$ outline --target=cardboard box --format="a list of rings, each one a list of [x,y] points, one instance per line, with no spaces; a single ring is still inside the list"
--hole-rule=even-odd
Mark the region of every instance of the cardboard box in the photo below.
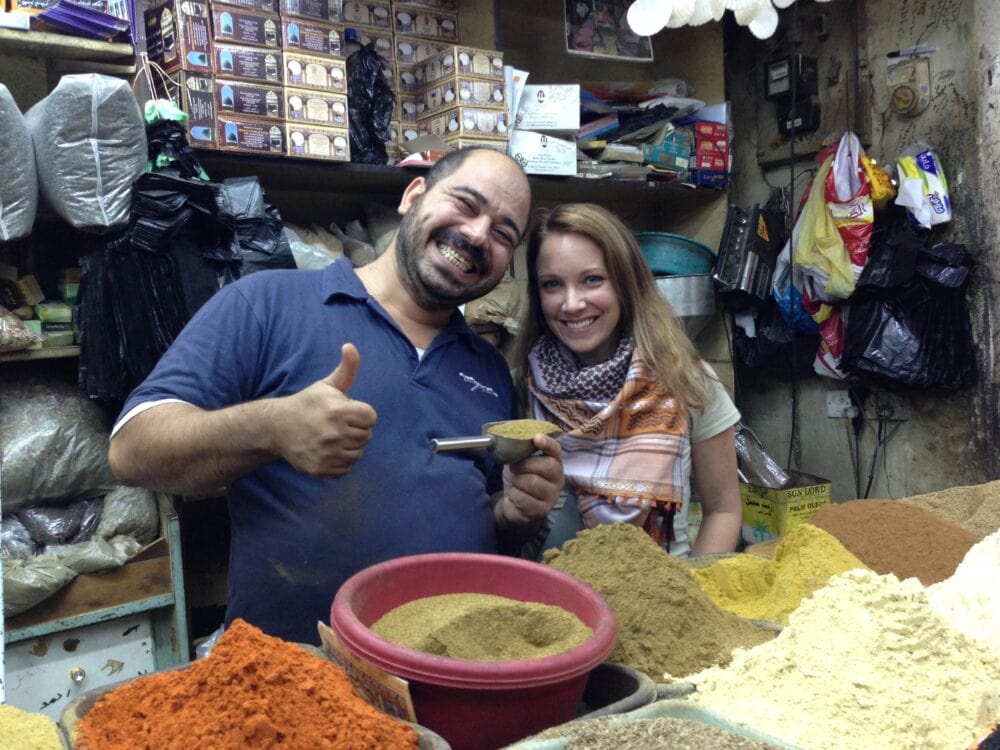
[[[665,142],[659,145],[643,144],[642,148],[644,163],[657,165],[679,170],[686,170],[690,168],[691,160],[691,150],[681,145]]]
[[[349,124],[347,95],[285,87],[284,96],[286,117],[289,122],[311,123],[323,126],[342,128],[348,128]]]
[[[228,5],[237,7],[241,7],[253,10],[258,10],[276,13],[279,12],[280,5],[279,0],[211,0],[212,5]]]
[[[425,67],[419,63],[407,64],[400,63],[396,65],[395,88],[400,93],[416,94],[418,93],[422,94],[425,86]]]
[[[219,78],[216,78],[214,86],[216,111],[229,115],[239,115],[272,119],[285,119],[284,88],[279,85],[262,85],[257,83]]]
[[[282,31],[282,45],[285,50],[320,56],[329,55],[343,57],[343,28],[337,25],[293,17],[281,19]]]
[[[726,172],[728,167],[728,162],[726,158],[717,155],[711,152],[698,152],[695,157],[694,167],[697,169],[720,171]]]
[[[424,92],[424,100],[428,110],[434,110],[457,105],[468,105],[481,107],[506,109],[505,85],[503,81],[454,76],[427,85]]]
[[[426,114],[426,103],[423,98],[412,94],[397,94],[398,115],[398,119],[402,121],[411,123],[415,122]]]
[[[178,77],[180,85],[178,95],[180,108],[188,115],[188,143],[195,148],[217,149],[216,109],[215,104],[214,81],[212,76],[181,72]]]
[[[386,30],[392,30],[392,16],[391,5],[388,0],[365,0],[361,2],[354,0],[342,0],[342,20],[345,25],[355,26],[360,25],[368,27],[374,27]]]
[[[743,505],[742,516],[742,535],[745,543],[752,544],[783,536],[831,501],[831,481],[820,477],[790,470],[792,486],[782,489],[773,489],[740,482],[740,491]]]
[[[507,153],[509,144],[505,141],[470,138],[459,136],[457,137],[449,137],[442,139],[448,144],[456,149],[467,148],[486,148],[495,150],[501,153]]]
[[[281,53],[276,49],[231,45],[220,42],[214,45],[214,53],[215,71],[220,77],[241,79],[266,83],[281,83]]]
[[[690,174],[689,180],[691,184],[705,187],[722,188],[728,186],[728,172],[723,170],[693,169]]]
[[[520,98],[515,120],[515,127],[523,130],[572,133],[580,129],[580,86],[576,84],[554,84],[552,85],[526,85]]]
[[[280,48],[278,31],[280,22],[278,13],[251,10],[227,6],[211,5],[213,39],[231,44],[248,45],[276,49]]]
[[[220,150],[265,155],[281,155],[285,153],[285,132],[280,122],[220,113],[217,118],[218,124],[218,145]]]
[[[379,54],[383,60],[388,66],[395,62],[393,58],[395,52],[393,37],[391,30],[381,28],[356,25],[352,26],[357,33],[359,41],[363,45],[374,44],[374,48]]]
[[[287,51],[283,55],[284,84],[289,87],[304,88],[342,94],[347,94],[346,64],[343,59],[310,55]]]
[[[280,0],[279,11],[282,16],[292,16],[306,18],[328,22],[337,23],[342,22],[342,0]]]
[[[427,60],[424,66],[424,80],[429,84],[445,78],[459,75],[504,81],[503,53],[497,50],[480,49],[456,45],[451,45],[444,48],[437,54]]]
[[[405,2],[393,2],[393,8],[427,8],[441,10],[449,12],[457,12],[459,0],[408,0]]]
[[[459,39],[457,14],[434,9],[418,8],[393,8],[394,32],[398,34],[408,35],[433,40],[454,43]]]
[[[440,45],[429,40],[403,35],[396,35],[394,39],[395,53],[395,61],[399,63],[419,63],[432,57],[442,50]]]
[[[209,74],[213,72],[212,36],[207,4],[177,0],[165,0],[147,8],[144,13],[148,57],[168,72],[180,70]]]
[[[577,149],[574,141],[560,138],[544,133],[516,129],[510,132],[509,155],[521,164],[527,174],[572,176],[577,174]]]
[[[336,161],[350,161],[349,133],[347,129],[326,127],[310,124],[287,122],[286,131],[289,157],[317,159]]]
[[[506,111],[471,107],[458,106],[434,112],[418,121],[418,131],[423,135],[434,135],[442,138],[457,136],[507,140],[508,130]]]

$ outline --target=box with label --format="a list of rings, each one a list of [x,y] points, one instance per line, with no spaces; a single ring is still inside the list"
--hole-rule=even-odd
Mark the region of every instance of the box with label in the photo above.
[[[262,82],[281,83],[281,52],[275,49],[239,46],[219,42],[214,45],[215,72],[221,77],[242,79]]]
[[[728,172],[724,170],[692,169],[689,180],[693,184],[698,186],[716,188],[723,188],[727,186],[728,182]]]
[[[415,94],[423,92],[425,84],[425,71],[423,65],[419,64],[406,64],[400,63],[395,66],[396,72],[395,88],[397,92],[402,93]]]
[[[343,94],[347,93],[345,60],[336,58],[307,55],[287,51],[283,53],[284,63],[284,84],[289,87],[304,88]]]
[[[505,109],[505,85],[502,81],[456,76],[441,80],[426,86],[424,96],[426,107],[430,110],[461,104]]]
[[[283,124],[276,121],[219,113],[217,117],[218,125],[218,142],[220,150],[267,155],[281,155],[285,153],[285,136]]]
[[[327,22],[338,23],[342,21],[342,0],[280,0],[279,12],[283,16],[293,16],[313,19]]]
[[[441,51],[441,46],[431,41],[404,35],[396,35],[394,39],[395,45],[395,60],[399,63],[418,63],[428,59]]]
[[[165,0],[147,8],[144,13],[148,57],[168,72],[181,70],[211,74],[213,69],[210,20],[206,4],[179,0]]]
[[[690,168],[691,160],[691,149],[684,146],[664,141],[666,142],[657,145],[647,144],[642,144],[643,159],[644,163],[666,167],[679,170],[685,170]]]
[[[577,174],[577,149],[574,141],[556,137],[550,134],[534,131],[512,130],[510,134],[509,153],[524,169],[527,174],[572,176]]]
[[[212,5],[229,5],[231,6],[277,13],[279,10],[279,0],[211,0]]]
[[[459,106],[433,112],[418,121],[418,130],[423,134],[441,137],[456,136],[506,140],[508,129],[506,112],[502,110],[494,110],[482,108]]]
[[[445,11],[421,8],[394,7],[394,33],[412,36],[449,43],[454,43],[458,41],[458,17],[456,13],[449,13]]]
[[[774,489],[740,482],[740,489],[743,507],[742,514],[742,534],[745,543],[752,544],[783,536],[831,501],[831,485],[830,480],[796,471],[787,470],[791,479],[790,486],[782,489]]]
[[[327,127],[303,123],[287,122],[286,127],[288,150],[288,157],[319,159],[337,161],[350,161],[350,155],[349,134],[347,129]]]
[[[359,41],[363,45],[374,44],[374,48],[379,54],[387,65],[393,63],[394,47],[393,37],[391,30],[372,27],[367,27],[356,25],[351,27],[357,32]]]
[[[343,27],[308,19],[283,17],[281,21],[282,31],[282,45],[285,50],[318,56],[329,55],[339,57],[343,56],[342,45]]]
[[[332,127],[345,128],[349,127],[347,95],[286,87],[284,91],[287,117],[288,122],[301,122],[310,123]]]
[[[429,84],[444,78],[459,75],[504,81],[503,60],[503,53],[495,50],[487,50],[453,45],[445,48],[440,52],[427,60],[424,66],[424,79]]]
[[[393,8],[412,8],[418,12],[421,9],[435,9],[453,13],[458,11],[458,4],[459,0],[407,0],[404,2],[393,1]]]
[[[728,162],[726,158],[714,154],[710,152],[698,152],[695,157],[694,168],[699,169],[726,171],[728,167]]]
[[[353,0],[342,0],[342,19],[344,24],[352,26],[360,25],[368,27],[375,27],[391,31],[391,6],[389,0],[367,0],[360,2]]]
[[[728,130],[726,124],[707,121],[694,121],[693,126],[696,136],[704,136],[711,140],[717,140],[728,141]]]
[[[180,107],[188,116],[187,128],[189,144],[194,147],[212,149],[217,148],[216,135],[216,114],[213,77],[181,71],[178,75],[179,88],[177,93]]]
[[[446,143],[456,149],[467,148],[485,148],[494,150],[506,154],[508,150],[508,143],[505,141],[470,138],[460,136],[455,137],[448,137],[443,139]]]
[[[215,78],[215,104],[218,112],[227,114],[244,115],[269,119],[285,119],[285,110],[282,85],[265,85],[232,79]]]
[[[548,85],[526,85],[520,98],[515,120],[515,127],[531,131],[576,132],[580,126],[580,88],[578,84],[552,84]]]
[[[415,122],[426,113],[426,104],[423,98],[412,94],[397,94],[398,115],[398,119],[405,122]]]
[[[280,20],[277,13],[250,10],[227,6],[211,5],[211,11],[214,39],[218,41],[241,45],[248,45],[276,49],[280,48],[278,32]]]

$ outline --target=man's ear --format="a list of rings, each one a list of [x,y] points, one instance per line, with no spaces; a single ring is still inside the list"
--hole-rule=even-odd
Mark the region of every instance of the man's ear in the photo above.
[[[404,191],[399,205],[396,212],[401,216],[406,214],[412,207],[416,201],[426,190],[426,182],[424,177],[417,177],[410,183]]]

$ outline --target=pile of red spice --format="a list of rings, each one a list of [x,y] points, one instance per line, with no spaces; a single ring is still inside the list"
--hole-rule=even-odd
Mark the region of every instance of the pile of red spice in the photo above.
[[[296,748],[354,750],[385,748],[418,748],[417,734],[411,726],[383,714],[358,696],[345,673],[337,665],[313,655],[301,647],[266,634],[242,620],[234,620],[206,659],[196,661],[188,668],[149,675],[120,686],[97,701],[79,723],[76,748],[88,750],[135,750],[142,747],[158,750],[232,750],[248,748]]]

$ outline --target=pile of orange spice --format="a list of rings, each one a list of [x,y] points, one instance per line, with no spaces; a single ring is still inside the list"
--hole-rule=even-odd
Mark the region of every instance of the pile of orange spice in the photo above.
[[[417,734],[412,727],[380,712],[358,696],[342,669],[296,645],[266,634],[242,620],[234,620],[207,657],[194,662],[189,668],[157,673],[124,684],[98,700],[79,722],[75,748],[90,750],[135,750],[142,748],[161,750],[233,750],[247,748],[307,748],[319,750],[362,750],[380,748],[418,748]]]

